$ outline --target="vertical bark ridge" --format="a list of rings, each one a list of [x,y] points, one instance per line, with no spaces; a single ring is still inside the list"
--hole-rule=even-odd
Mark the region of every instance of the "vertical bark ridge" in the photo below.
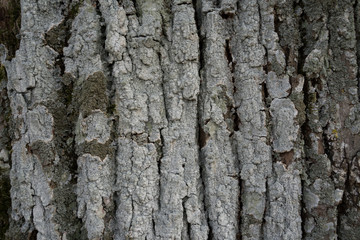
[[[202,176],[204,184],[205,202],[211,235],[209,237],[215,239],[235,239],[239,233],[238,217],[239,209],[239,184],[238,165],[236,156],[233,152],[233,142],[235,129],[238,129],[238,123],[235,119],[237,115],[233,96],[234,92],[234,86],[232,80],[233,76],[233,68],[236,62],[233,57],[232,42],[231,38],[236,9],[236,1],[221,1],[218,5],[214,4],[209,1],[202,1],[199,7],[199,14],[201,17],[200,36],[203,40],[203,60],[201,72],[201,77],[202,81],[201,85],[200,96],[201,102],[199,108],[199,123],[202,172]]]
[[[78,175],[76,191],[77,195],[77,216],[82,219],[84,225],[82,229],[82,237],[86,236],[90,239],[99,239],[109,234],[106,224],[107,220],[106,211],[112,207],[112,190],[114,179],[114,151],[111,145],[111,127],[113,123],[107,113],[108,106],[109,102],[108,97],[106,69],[104,67],[102,43],[102,36],[100,23],[101,17],[98,13],[96,4],[89,1],[84,1],[81,5],[78,13],[73,22],[71,36],[69,40],[69,46],[64,49],[65,61],[65,74],[70,78],[74,79],[74,87],[73,96],[76,107],[79,111],[77,119],[75,121],[75,148],[77,156]]]
[[[161,131],[167,124],[162,86],[163,74],[161,68],[159,54],[161,50],[162,22],[163,1],[146,2],[140,1],[124,1],[117,11],[119,26],[114,22],[113,29],[115,30],[109,38],[108,46],[112,49],[114,56],[113,76],[115,77],[115,114],[119,119],[118,130],[119,136],[117,140],[119,145],[118,153],[116,157],[118,174],[115,188],[117,193],[116,230],[115,237],[121,239],[133,238],[148,239],[154,239],[156,235],[157,213],[159,209],[159,164],[162,154],[162,140]]]
[[[273,160],[272,173],[268,180],[268,195],[264,231],[264,238],[293,239],[300,239],[302,234],[301,225],[301,179],[303,151],[302,144],[302,138],[300,128],[304,117],[301,117],[302,111],[304,111],[302,89],[303,91],[303,77],[297,73],[297,67],[298,47],[300,43],[299,34],[296,30],[298,29],[294,6],[292,1],[288,1],[280,3],[262,2],[259,2],[259,9],[261,17],[261,41],[267,53],[266,66],[266,88],[269,95],[265,101],[269,109],[270,132],[272,145],[272,152]]]
[[[199,75],[199,41],[195,19],[195,11],[192,1],[171,1],[171,23],[168,37],[163,41],[164,47],[161,55],[164,74],[164,90],[168,123],[168,126],[161,131],[164,140],[163,155],[160,174],[161,190],[160,201],[161,207],[158,215],[157,234],[160,239],[185,239],[206,239],[208,232],[204,211],[203,200],[200,191],[201,187],[197,141],[197,104],[200,80]]]
[[[242,181],[241,200],[242,204],[241,221],[241,231],[242,239],[258,239],[262,238],[263,218],[264,218],[266,199],[266,180],[271,172],[271,149],[268,143],[268,131],[266,127],[266,119],[265,104],[262,97],[262,84],[264,81],[264,73],[263,69],[265,53],[265,49],[260,41],[260,9],[257,1],[239,1],[238,18],[236,23],[234,43],[235,49],[234,58],[237,64],[235,66],[235,85],[237,90],[234,97],[240,122],[239,131],[235,134],[238,145],[238,153],[240,165],[240,177]]]

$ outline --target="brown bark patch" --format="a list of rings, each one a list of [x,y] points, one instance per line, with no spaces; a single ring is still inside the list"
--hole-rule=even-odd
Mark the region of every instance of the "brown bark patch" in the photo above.
[[[280,158],[283,164],[285,164],[287,168],[293,161],[294,154],[294,150],[291,150],[291,151],[283,153],[280,154]]]

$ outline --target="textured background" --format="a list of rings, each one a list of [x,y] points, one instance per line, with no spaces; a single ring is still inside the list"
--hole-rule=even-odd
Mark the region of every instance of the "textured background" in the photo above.
[[[24,0],[18,1],[0,0],[0,47],[1,65],[0,78],[0,239],[62,239],[122,239],[314,239],[360,239],[360,118],[359,87],[360,39],[360,2],[353,0],[119,0]]]

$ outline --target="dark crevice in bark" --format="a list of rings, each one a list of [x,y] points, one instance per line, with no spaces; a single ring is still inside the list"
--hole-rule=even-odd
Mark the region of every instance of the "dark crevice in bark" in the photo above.
[[[159,195],[157,199],[158,209],[158,213],[161,212],[161,200],[162,194],[161,175],[162,159],[164,158],[165,146],[165,140],[163,132],[164,131],[164,127],[163,127],[159,129],[160,135],[160,142],[156,144],[155,143],[157,150],[157,173],[159,178],[158,181],[158,187]],[[163,69],[163,65],[161,53],[160,51],[157,51],[158,60],[161,67],[160,68],[162,72],[161,73],[161,87],[165,113],[166,123],[168,127],[170,121],[169,108],[167,102],[167,98],[165,82],[166,82],[165,77],[165,70]],[[156,236],[156,221],[155,216],[156,216],[153,212],[153,226],[154,236]],[[162,32],[164,33],[165,31],[164,18],[163,14],[161,14],[162,22]],[[139,17],[138,13],[137,12],[137,17]]]
[[[334,164],[332,160],[333,158],[333,150],[331,148],[331,139],[330,141],[327,135],[327,133],[326,135],[324,131],[322,134],[322,142],[324,150],[324,152],[328,157],[330,161],[331,161],[333,165]],[[326,124],[328,125],[324,128],[327,129],[329,124]]]
[[[262,91],[262,100],[264,104],[264,110],[263,110],[265,113],[265,125],[267,129],[270,134],[267,134],[266,139],[266,144],[270,146],[271,146],[271,139],[270,135],[272,131],[272,125],[271,121],[272,121],[270,114],[269,108],[271,103],[271,99],[268,92],[267,87],[265,82],[264,81],[261,85]]]
[[[350,208],[351,210],[352,205],[351,202],[349,202],[347,198],[347,194],[351,194],[351,189],[353,185],[350,181],[351,168],[355,159],[355,158],[348,163],[347,167],[347,171],[346,178],[344,186],[345,187],[344,190],[341,201],[340,202],[337,206],[337,222],[336,231],[339,237],[341,232],[341,217],[343,216],[347,216],[347,213]]]
[[[274,16],[274,30],[277,35],[278,35],[279,41],[280,42],[281,33],[280,32],[280,27],[281,23],[277,12],[278,12],[276,8],[276,7],[275,5],[273,14]]]
[[[109,54],[105,49],[106,33],[106,29],[107,27],[106,22],[103,16],[102,15],[100,3],[99,1],[96,1],[96,12],[100,19],[100,36],[101,52],[101,56],[103,63],[104,66],[108,68],[109,62],[108,64],[107,60]],[[111,72],[107,73],[109,74],[113,73]],[[107,69],[107,70],[111,70],[112,69]]]
[[[306,218],[305,205],[303,197],[304,188],[305,184],[305,180],[301,180],[302,197],[300,203],[301,210],[300,214],[301,218],[301,239],[304,240],[305,240],[305,220]]]
[[[162,160],[164,156],[164,147],[165,140],[162,131],[164,129],[160,129],[160,141],[161,139],[160,146],[160,153],[157,160],[158,175],[159,177],[158,184],[159,194],[158,199],[158,203],[159,213],[161,210],[161,198],[162,194],[161,187],[161,178],[160,180],[161,172],[161,166]]]
[[[155,237],[156,235],[156,230],[155,225],[156,227],[155,221],[155,217],[152,217],[152,230]],[[155,216],[155,214],[153,210],[152,212],[152,216]]]
[[[209,218],[207,216],[208,228],[209,226],[208,238],[206,239],[214,239],[214,235],[212,229]]]
[[[264,58],[266,62],[267,63],[263,65],[263,70],[265,73],[266,74],[271,71],[271,65],[268,60],[268,52],[267,48],[264,47],[265,53]]]
[[[217,8],[221,8],[221,1],[223,0],[213,0],[213,6]]]
[[[219,15],[224,19],[231,19],[235,17],[236,16],[236,12],[234,11],[235,12],[231,11],[227,11],[223,9],[222,8],[219,12]]]
[[[259,19],[259,25],[258,30],[259,32],[258,37],[257,41],[258,39],[258,43],[262,45],[265,50],[266,48],[262,43],[262,27],[263,29],[262,22],[262,18],[261,9],[259,1],[260,1],[262,0],[258,0],[256,1],[258,13]]]
[[[239,131],[240,123],[241,125],[240,119],[237,113],[237,108],[234,108],[233,119],[234,124],[233,128],[234,132],[237,131]]]
[[[236,87],[234,73],[233,73],[235,66],[235,64],[232,64],[233,68],[232,66],[232,75],[231,80],[233,87],[233,89],[232,94],[234,98],[235,96],[236,91],[237,93],[237,88]]]
[[[309,120],[307,116],[304,123],[301,127],[301,134],[303,135],[304,139],[304,144],[305,160],[304,158],[305,164],[303,177],[307,177],[309,166],[307,166],[311,160],[309,157],[309,152],[311,145],[311,139],[310,137],[311,129],[309,126]],[[302,239],[305,239],[306,236],[305,231],[305,221],[307,217],[306,209],[302,207],[301,213],[301,217],[302,235]],[[304,103],[306,107],[306,112],[308,112],[309,104],[308,97],[309,99],[307,79],[305,77],[304,90]],[[301,184],[302,182],[301,190],[302,188],[302,194],[300,195],[304,196],[305,185],[307,185],[306,181],[302,179]],[[305,206],[304,198],[303,197],[301,202],[302,206]]]
[[[37,238],[38,231],[37,230],[33,230],[30,234],[29,232],[28,240],[36,240]]]
[[[271,102],[270,103],[271,99],[269,99],[269,94],[266,84],[266,82],[264,82],[261,84],[262,92],[262,98],[264,99],[262,99],[266,107],[269,107]]]
[[[193,4],[191,3],[185,2],[181,2],[175,5],[178,6],[183,6],[181,5],[189,6]]]
[[[10,189],[11,187],[9,173],[10,175],[11,159],[11,122],[11,114],[10,103],[8,98],[7,87],[7,74],[6,70],[4,66],[0,65],[0,152],[6,153],[4,157],[0,159],[0,166],[4,166],[4,168],[0,167],[0,232],[0,239],[4,238],[6,232],[9,227],[9,209],[11,209],[11,204]],[[5,167],[6,165],[10,168]]]
[[[302,43],[298,51],[299,55],[298,60],[298,73],[303,75],[305,77],[303,70],[302,71],[303,68],[306,56],[305,55],[305,49],[307,46],[308,45],[306,39],[306,29],[300,24],[303,23],[303,25],[306,21],[307,17],[305,13],[304,12],[304,7],[303,0],[300,0],[298,4],[298,5],[302,10],[301,14],[298,19],[299,23],[298,25],[299,29],[298,28],[300,35],[300,39]],[[304,94],[306,93],[305,88],[304,90]],[[304,82],[304,84],[304,88],[306,85]]]
[[[303,0],[298,1],[298,5],[302,10],[301,14],[298,19],[298,25],[299,29],[300,37],[302,44],[298,50],[298,60],[297,67],[298,73],[304,76],[304,82],[303,93],[304,97],[303,101],[305,105],[305,120],[300,127],[301,134],[303,138],[304,142],[304,152],[305,156],[304,160],[305,164],[304,169],[304,173],[302,174],[301,187],[301,195],[302,197],[300,202],[301,210],[301,228],[302,240],[306,239],[305,223],[307,216],[306,208],[305,207],[304,192],[307,179],[307,172],[308,170],[306,162],[309,162],[309,158],[308,153],[309,149],[311,146],[311,139],[310,137],[311,129],[309,125],[309,120],[307,115],[309,110],[309,85],[307,77],[303,71],[303,67],[305,62],[306,57],[305,52],[307,46],[306,37],[306,30],[301,23],[306,23],[307,16],[304,11],[304,5]]]
[[[186,222],[186,227],[187,233],[186,231],[187,236],[182,236],[182,239],[191,239],[191,225],[188,220],[188,217],[186,211],[186,206],[185,208],[186,201],[190,198],[186,196],[182,199],[183,216],[184,222],[185,224]]]
[[[162,72],[161,87],[163,94],[163,99],[165,111],[165,114],[167,125],[169,122],[170,117],[169,112],[169,107],[167,105],[167,98],[166,94],[165,83],[166,81],[164,75],[165,77],[165,72],[163,68],[162,67],[160,68]],[[160,66],[163,66],[162,58],[161,53],[162,52],[157,52],[159,62]]]
[[[134,215],[134,203],[133,196],[131,196],[131,217],[129,226],[127,230],[128,230],[128,232],[130,231],[133,223]]]
[[[10,188],[11,190],[10,180],[8,171],[4,171],[1,168],[0,173],[0,203],[1,201],[0,210],[0,239],[3,239],[6,232],[9,227],[9,216],[8,212],[11,207]]]
[[[18,50],[20,46],[20,37],[19,32],[20,34],[21,16],[21,11],[20,0],[2,0],[0,7],[0,44],[4,44],[8,51],[7,55],[6,60],[10,60],[15,56],[16,50]]]
[[[239,174],[239,186],[240,190],[239,199],[239,210],[238,221],[239,231],[238,235],[237,240],[242,240],[243,238],[242,232],[241,232],[243,220],[242,218],[243,212],[243,206],[242,197],[244,192],[244,188],[245,182],[240,176],[240,171]]]
[[[258,12],[259,16],[259,36],[258,43],[262,45],[264,50],[265,50],[265,54],[264,58],[266,62],[263,66],[263,71],[267,74],[270,70],[271,72],[271,64],[268,59],[268,51],[267,47],[263,44],[262,43],[262,32],[264,31],[262,23],[262,18],[261,9],[259,1],[257,1]],[[261,84],[262,92],[262,101],[264,104],[265,111],[266,117],[266,126],[268,129],[271,125],[269,124],[271,119],[268,107],[270,106],[271,101],[270,97],[268,102],[268,98],[269,94],[267,89],[266,82],[262,82]],[[270,145],[270,137],[269,135],[265,138],[267,138],[267,144]]]
[[[205,146],[210,136],[207,132],[205,132],[203,128],[202,128],[200,123],[199,122],[198,129],[198,145],[200,150]]]
[[[260,236],[264,236],[266,220],[267,211],[269,210],[270,204],[270,199],[269,182],[268,177],[266,178],[265,187],[265,205],[263,213],[261,226],[260,231],[261,232]],[[273,172],[274,172],[273,168],[272,171]]]
[[[356,43],[356,48],[357,64],[358,68],[356,76],[358,83],[358,100],[360,103],[360,23],[359,15],[360,7],[358,3],[358,0],[355,0],[353,7],[354,11],[354,19]]]
[[[201,115],[202,111],[203,97],[202,99],[204,88],[206,87],[206,83],[203,79],[202,71],[204,70],[205,64],[205,40],[201,33],[202,25],[203,14],[202,13],[202,1],[198,0],[192,0],[193,5],[195,12],[194,14],[197,31],[199,42],[199,72],[198,72],[200,79],[200,89],[199,93],[197,97],[197,127],[196,131],[197,135],[198,153],[199,170],[200,180],[200,190],[202,198],[201,200],[204,208],[206,223],[209,229],[208,234],[208,239],[214,239],[211,223],[210,225],[210,220],[206,202],[206,190],[204,177],[205,173],[205,159],[202,149],[206,144],[209,137],[208,133],[205,132],[203,128],[207,123],[209,121],[202,123],[203,120]]]
[[[224,113],[224,119],[226,122],[228,131],[230,132],[229,137],[233,136],[235,131],[239,130],[240,123],[241,125],[240,119],[237,113],[237,107],[235,107],[232,101],[228,99],[227,104],[227,111],[225,115]],[[232,99],[236,98],[235,97],[235,94],[237,91],[235,79],[235,74],[234,74],[236,62],[234,60],[231,52],[230,43],[230,39],[226,39],[225,42],[225,56],[228,62],[228,66],[230,70],[231,78],[230,80],[232,85]],[[231,121],[226,121],[229,120]]]
[[[140,7],[137,1],[139,0],[132,0],[134,8],[135,8],[135,13],[138,19],[140,24],[141,24],[141,14]]]
[[[202,18],[201,5],[201,1],[199,0],[192,0],[193,6],[194,7],[195,23],[196,24],[199,41],[199,65],[200,63],[199,69],[200,83],[202,79],[201,74],[201,72],[202,70],[205,65],[205,55],[204,57],[205,49],[205,45],[204,36],[203,38],[201,34]]]
[[[230,39],[226,39],[225,42],[225,56],[228,62],[231,72],[233,73],[233,58],[231,53],[230,44]]]

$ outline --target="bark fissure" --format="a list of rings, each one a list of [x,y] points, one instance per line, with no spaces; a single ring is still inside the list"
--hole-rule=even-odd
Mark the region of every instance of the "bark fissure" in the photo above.
[[[354,15],[354,23],[356,43],[356,50],[357,62],[358,70],[356,76],[358,83],[358,100],[360,103],[360,16],[359,14],[360,6],[358,2],[358,0],[355,0],[353,7]]]
[[[11,204],[10,187],[11,189],[10,176],[11,156],[9,153],[11,150],[11,139],[12,135],[10,131],[11,129],[11,115],[9,102],[7,90],[7,75],[5,67],[0,63],[0,202],[2,203],[0,207],[0,238],[5,238],[5,234],[9,227],[9,222],[10,218],[9,211],[11,208]]]
[[[4,44],[7,49],[6,53],[2,48],[1,51],[1,57],[7,60],[10,60],[15,57],[15,52],[19,49],[20,45],[21,19],[21,9],[20,0],[5,0],[1,2],[0,7],[0,44]]]

